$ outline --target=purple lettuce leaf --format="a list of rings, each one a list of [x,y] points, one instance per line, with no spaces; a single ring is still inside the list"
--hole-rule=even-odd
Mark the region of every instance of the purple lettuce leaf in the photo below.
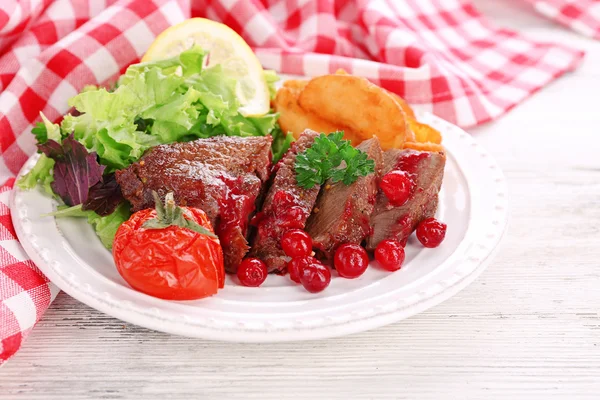
[[[38,147],[45,155],[55,161],[54,170],[54,180],[51,185],[53,190],[67,205],[72,206],[81,204],[87,201],[89,189],[101,180],[105,166],[100,165],[97,160],[97,156],[95,152],[88,152],[86,148],[80,143],[74,139],[72,134],[63,140],[61,144],[53,140],[49,140],[43,144],[39,144]]]
[[[92,210],[101,216],[105,216],[112,213],[124,199],[122,195],[121,189],[115,177],[115,173],[111,173],[102,177],[102,180],[90,188],[87,200],[82,207],[83,210]]]

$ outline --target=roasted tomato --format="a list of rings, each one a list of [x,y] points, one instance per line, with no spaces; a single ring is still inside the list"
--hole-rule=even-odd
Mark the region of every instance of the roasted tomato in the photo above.
[[[133,214],[130,219],[121,225],[116,234],[113,245],[113,255],[117,269],[123,278],[136,290],[159,298],[177,300],[188,300],[197,299],[213,295],[224,285],[224,270],[222,249],[218,239],[214,233],[204,211],[195,208],[179,207],[175,205],[171,192],[166,197],[164,206],[155,193],[156,209],[145,209]]]

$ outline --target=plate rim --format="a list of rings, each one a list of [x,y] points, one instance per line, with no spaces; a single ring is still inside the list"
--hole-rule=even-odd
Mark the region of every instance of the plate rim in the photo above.
[[[63,274],[58,261],[52,259],[50,249],[39,244],[39,236],[26,231],[31,222],[22,208],[19,196],[22,192],[17,186],[11,193],[11,214],[16,233],[26,253],[44,274],[62,290],[78,300],[96,309],[125,321],[151,329],[181,335],[222,341],[243,342],[273,342],[309,340],[341,336],[375,328],[404,319],[424,311],[450,298],[474,281],[491,262],[505,233],[508,221],[508,204],[506,180],[495,160],[468,134],[458,127],[432,114],[416,110],[419,119],[431,124],[444,134],[450,133],[454,139],[460,140],[470,147],[469,151],[485,160],[489,168],[494,170],[496,189],[493,223],[495,230],[487,235],[483,248],[485,255],[469,262],[470,268],[464,268],[454,272],[451,280],[433,283],[431,290],[419,292],[408,299],[386,300],[387,306],[371,307],[373,312],[351,314],[350,319],[337,322],[333,320],[314,324],[297,323],[282,328],[266,323],[242,322],[233,325],[212,318],[201,321],[175,321],[163,318],[159,309],[148,310],[126,302],[120,302],[108,293],[96,293],[90,288],[83,290],[76,283],[76,277]],[[461,165],[462,161],[449,150],[448,152],[455,160],[458,168],[465,178],[471,201],[473,196],[473,189],[468,178],[471,174]],[[24,165],[18,176],[26,172],[32,165],[35,154]],[[459,248],[465,240],[466,235],[457,246]]]

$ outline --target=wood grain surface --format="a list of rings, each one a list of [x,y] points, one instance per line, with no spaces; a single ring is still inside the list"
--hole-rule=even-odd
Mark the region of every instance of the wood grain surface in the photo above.
[[[130,325],[95,311],[64,294],[59,295],[19,353],[0,370],[0,399],[432,399],[600,399],[600,43],[580,37],[531,14],[515,0],[488,1],[480,0],[475,3],[497,23],[524,31],[535,37],[588,49],[586,60],[580,69],[547,87],[497,122],[472,130],[475,137],[496,157],[508,178],[512,220],[498,256],[477,281],[450,300],[413,318],[379,329],[342,338],[302,343],[259,344],[218,343],[167,335]]]

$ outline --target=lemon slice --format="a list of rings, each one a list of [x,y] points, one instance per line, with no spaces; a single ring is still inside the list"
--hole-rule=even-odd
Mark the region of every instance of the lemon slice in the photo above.
[[[207,59],[207,67],[220,64],[228,74],[236,78],[237,82],[236,93],[241,105],[239,112],[246,116],[258,116],[269,112],[270,102],[269,91],[260,62],[250,47],[234,30],[223,24],[203,18],[192,18],[171,27],[162,32],[154,41],[142,59],[142,62],[153,61],[173,57],[195,45],[199,46],[208,53]]]

